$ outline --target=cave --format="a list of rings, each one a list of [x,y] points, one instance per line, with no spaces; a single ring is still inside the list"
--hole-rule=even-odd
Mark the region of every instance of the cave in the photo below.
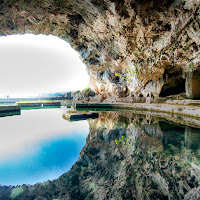
[[[86,64],[88,73],[90,77],[90,87],[99,95],[102,102],[109,96],[124,98],[133,93],[137,102],[144,102],[146,94],[144,88],[149,82],[149,90],[156,98],[159,94],[164,97],[185,92],[185,81],[182,76],[183,69],[194,71],[190,63],[194,62],[196,66],[200,66],[200,54],[194,48],[198,49],[199,45],[200,9],[198,0],[185,1],[181,0],[120,0],[37,0],[0,0],[0,36],[29,33],[34,34],[54,35],[68,42],[79,54],[82,61]],[[194,176],[197,171],[195,154],[181,145],[177,152],[177,156],[171,155],[167,152],[164,144],[156,138],[153,140],[152,153],[148,151],[151,139],[138,123],[129,125],[127,131],[133,141],[131,148],[126,144],[115,145],[116,135],[123,136],[125,132],[116,124],[120,116],[106,112],[101,114],[102,126],[98,120],[90,120],[90,134],[87,139],[87,144],[83,149],[78,160],[68,173],[62,175],[58,180],[46,182],[32,186],[25,185],[14,188],[10,186],[0,187],[0,199],[8,200],[31,199],[74,199],[78,200],[91,199],[165,199],[169,198],[180,199],[193,199],[199,195],[199,185],[197,185],[199,178]],[[191,80],[186,82],[190,83],[193,94],[199,96],[198,86],[199,82],[199,72],[194,72]],[[129,80],[121,81],[114,75],[118,72],[122,72],[131,71],[130,77],[122,77]],[[127,112],[128,117],[135,122],[138,118],[143,121],[142,115],[131,117],[131,112]],[[181,154],[183,152],[189,158],[191,154],[191,159],[185,161]],[[154,126],[150,126],[151,132],[155,132]],[[166,158],[166,163],[157,158]],[[141,156],[137,158],[133,157],[134,153]],[[171,149],[175,149],[172,142]],[[159,128],[158,134],[162,134]],[[146,160],[140,160],[143,156]],[[157,116],[155,122],[159,121]],[[141,95],[141,99],[136,97]],[[171,132],[171,136],[176,135]],[[62,152],[66,154],[67,150]],[[144,176],[140,176],[141,172]]]
[[[139,94],[139,97],[143,97],[143,94]]]
[[[164,73],[163,77],[165,81],[165,82],[160,93],[160,97],[166,97],[172,95],[176,95],[181,93],[185,93],[185,80],[182,76],[182,70],[181,72],[180,68],[174,68],[170,66],[165,70],[165,75]]]
[[[171,79],[171,81],[165,84],[164,85],[162,88],[160,95],[160,97],[166,97],[172,95],[176,95],[181,93],[185,93],[185,80],[182,78],[179,79],[175,78],[173,79]]]
[[[66,41],[76,50],[87,67],[87,70],[90,77],[90,86],[93,91],[98,92],[101,86],[105,86],[104,96],[109,97],[108,93],[113,95],[119,96],[115,89],[119,83],[115,76],[111,77],[107,76],[100,77],[99,74],[107,70],[114,74],[119,71],[126,71],[131,68],[134,72],[139,68],[139,73],[134,73],[134,78],[127,81],[128,90],[137,93],[142,88],[144,88],[146,83],[152,80],[159,80],[163,75],[163,69],[168,65],[184,63],[183,67],[193,60],[200,61],[198,53],[195,57],[190,53],[194,51],[192,43],[199,47],[198,40],[199,30],[192,27],[194,23],[198,26],[199,21],[198,17],[199,13],[198,7],[199,3],[195,0],[187,4],[187,2],[167,0],[162,2],[155,0],[151,1],[149,0],[135,1],[125,0],[121,1],[117,0],[85,1],[87,0],[76,1],[70,0],[66,1],[62,0],[58,1],[47,0],[43,1],[39,0],[0,0],[0,36],[29,33],[34,34],[54,35]],[[161,96],[171,95],[178,92],[184,92],[183,85],[183,81],[181,78],[177,79],[177,86],[166,82],[162,89]],[[162,16],[165,12],[165,17]],[[182,17],[184,12],[184,18]]]

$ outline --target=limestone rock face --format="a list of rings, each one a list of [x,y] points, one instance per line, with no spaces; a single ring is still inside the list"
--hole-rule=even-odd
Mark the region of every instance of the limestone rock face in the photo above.
[[[165,0],[163,1],[155,0],[69,0],[42,0],[0,0],[0,34],[2,35],[30,33],[35,34],[55,35],[69,42],[73,48],[79,52],[81,58],[86,65],[91,81],[91,88],[104,99],[111,95],[120,97],[127,96],[131,94],[138,95],[142,93],[144,97],[150,93],[157,97],[161,92],[166,94],[165,88],[172,88],[173,92],[178,87],[182,88],[181,92],[185,92],[189,86],[182,85],[183,80],[187,79],[187,74],[192,73],[197,69],[200,63],[200,38],[199,23],[200,19],[199,0]],[[173,74],[174,70],[178,72],[178,79],[175,75],[170,77],[168,74]],[[173,82],[179,82],[178,86],[169,83],[171,77]],[[161,90],[165,86],[164,91]]]

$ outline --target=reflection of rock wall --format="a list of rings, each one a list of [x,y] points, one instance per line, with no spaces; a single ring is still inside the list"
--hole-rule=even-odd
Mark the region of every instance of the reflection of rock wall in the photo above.
[[[180,73],[187,71],[193,71],[198,67],[200,62],[199,51],[199,0],[178,1],[167,0],[163,1],[155,0],[150,1],[144,0],[141,1],[137,0],[98,0],[87,1],[83,0],[78,1],[70,0],[66,1],[62,0],[58,1],[44,0],[13,0],[11,1],[5,0],[0,2],[0,35],[31,33],[36,34],[55,35],[69,42],[80,54],[83,61],[87,66],[91,81],[91,86],[97,93],[102,95],[102,100],[111,95],[115,95],[121,97],[129,95],[130,91],[136,94],[145,93],[151,93],[155,96],[159,95],[163,85],[162,80],[167,67],[179,69]],[[123,74],[127,70],[129,71],[122,76],[115,77],[115,73]],[[126,80],[127,75],[131,76]]]
[[[55,199],[82,200],[86,199],[90,200],[113,199],[119,200],[126,199],[155,199],[159,200],[168,199],[186,199],[197,200],[200,196],[200,168],[197,162],[195,155],[185,148],[176,151],[175,155],[171,156],[163,147],[162,139],[164,134],[160,128],[158,119],[155,119],[148,115],[136,115],[130,112],[101,112],[99,118],[90,121],[90,133],[88,137],[86,145],[83,149],[80,157],[76,164],[71,169],[71,170],[56,180],[33,186],[24,186],[16,188],[0,187],[0,199],[30,200],[31,199]],[[187,128],[185,140],[187,145],[191,145],[191,138],[195,136],[198,137],[193,139],[198,141],[199,137],[195,134],[193,136],[191,128]],[[121,143],[117,145],[114,140],[119,140],[122,135],[126,138],[131,138],[135,141],[131,146],[126,144]],[[179,136],[179,143],[183,146]],[[162,130],[167,130],[165,125]],[[169,127],[173,128],[174,124]]]

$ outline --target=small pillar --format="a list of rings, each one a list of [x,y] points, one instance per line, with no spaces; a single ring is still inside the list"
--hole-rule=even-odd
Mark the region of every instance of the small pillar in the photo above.
[[[186,75],[185,87],[186,93],[187,98],[188,98],[192,99],[193,97],[192,88],[192,84],[193,72],[187,72]]]
[[[186,94],[187,98],[194,99],[200,99],[200,74],[199,70],[197,70],[193,72],[187,72],[186,75],[186,80],[185,84]]]
[[[189,148],[191,143],[191,139],[192,129],[191,127],[187,127],[186,125],[185,130],[185,144],[187,148]]]
[[[149,104],[151,103],[151,97],[149,96],[147,97],[146,98],[146,103]]]
[[[195,70],[197,71],[194,71],[192,78],[192,89],[193,99],[200,99],[200,70]]]

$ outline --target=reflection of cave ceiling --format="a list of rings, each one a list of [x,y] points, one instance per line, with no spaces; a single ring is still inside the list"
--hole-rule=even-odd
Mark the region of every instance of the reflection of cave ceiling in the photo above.
[[[138,92],[145,91],[145,87],[150,81],[159,82],[164,73],[166,66],[177,67],[181,67],[183,71],[193,70],[197,68],[199,64],[199,46],[200,42],[199,21],[199,0],[193,0],[184,1],[180,0],[167,0],[163,1],[153,0],[76,0],[58,0],[0,0],[0,29],[1,35],[30,33],[35,34],[55,35],[67,41],[79,52],[82,59],[86,65],[91,78],[91,86],[99,93],[116,94],[120,91],[125,91],[123,95],[127,95],[127,87],[122,85],[127,85],[129,91]],[[127,81],[115,76],[116,72],[122,73],[128,70],[131,75]],[[160,88],[155,89],[150,89],[152,93],[159,93]]]

